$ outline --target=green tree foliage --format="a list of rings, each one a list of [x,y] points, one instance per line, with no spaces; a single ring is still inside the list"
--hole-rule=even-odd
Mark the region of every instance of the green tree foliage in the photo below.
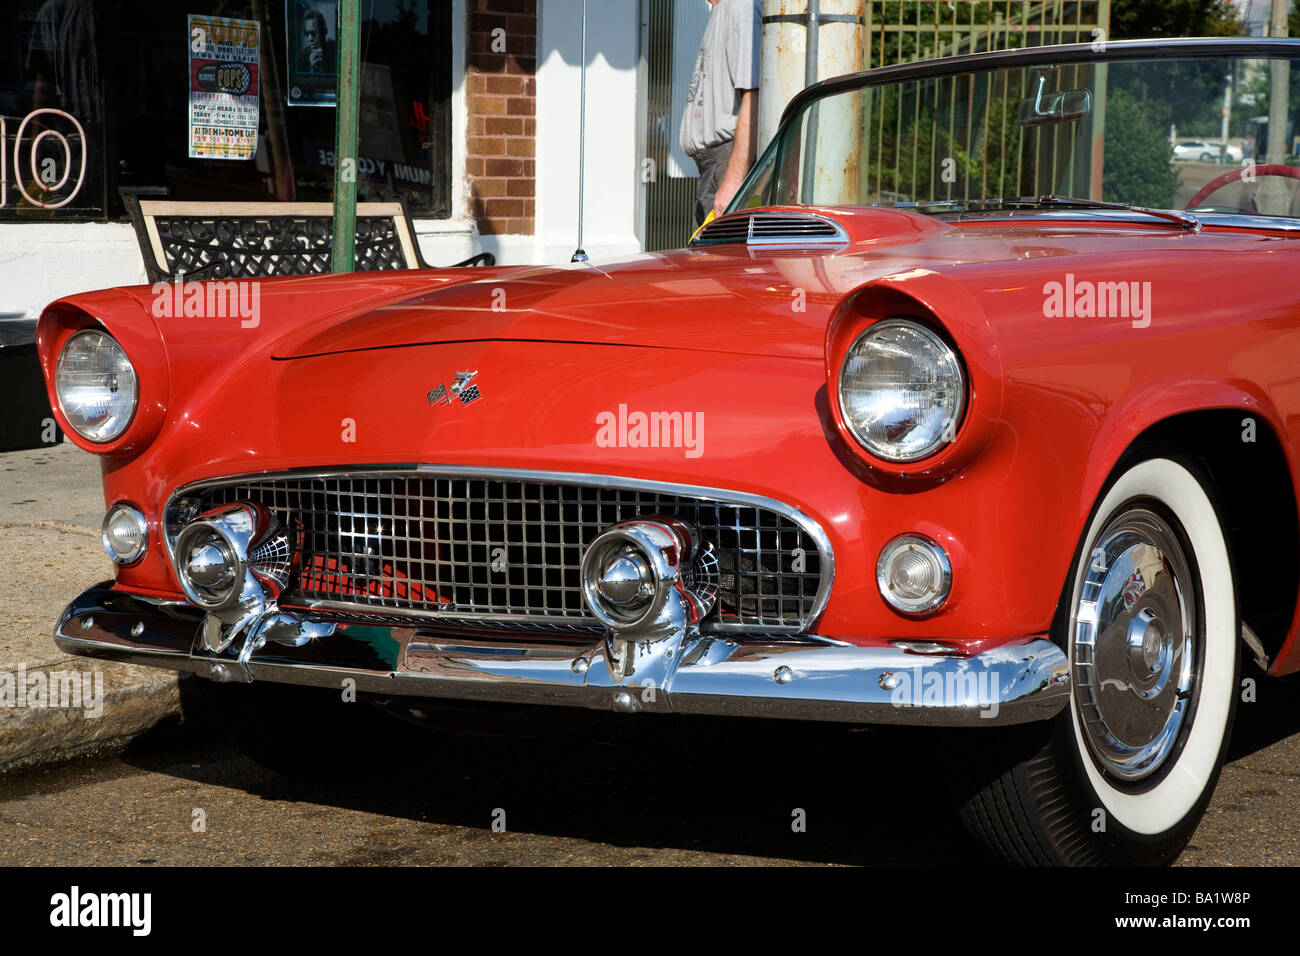
[[[1144,116],[1166,136],[1171,125],[1176,126],[1180,135],[1217,136],[1219,129],[1219,112],[1225,85],[1224,69],[1221,64],[1204,61],[1187,61],[1176,65],[1165,63],[1132,66],[1122,71],[1112,71],[1112,84],[1123,87],[1141,104]],[[1111,5],[1109,37],[1113,39],[1132,39],[1177,36],[1240,36],[1244,31],[1244,24],[1230,0],[1122,0]]]
[[[868,130],[865,191],[869,194],[904,201],[919,201],[1010,196],[1019,195],[1019,151],[1022,132],[1016,117],[1020,88],[1006,91],[1004,73],[997,73],[992,92],[987,76],[976,82],[973,90],[967,88],[964,80],[933,80],[876,88],[872,115],[884,121]]]
[[[872,12],[873,27],[869,59],[872,67],[902,62],[938,55],[937,45],[948,41],[951,34],[942,28],[957,27],[967,45],[972,34],[976,37],[974,50],[966,46],[960,52],[966,53],[988,48],[988,29],[1000,21],[1006,33],[996,32],[991,48],[1016,48],[1058,41],[1052,28],[1059,14],[1065,31],[1060,36],[1061,43],[1089,37],[1069,35],[1069,27],[1075,22],[1096,23],[1099,4],[1095,2],[1070,3],[1059,9],[1054,3],[1033,3],[1026,5],[1014,0],[875,0]],[[1109,40],[1174,36],[1240,36],[1244,25],[1231,0],[1112,0],[1107,33]],[[1300,16],[1293,9],[1291,35],[1300,37]],[[1022,32],[1018,29],[1022,16],[1030,26],[1048,29]],[[897,24],[907,25],[908,31],[899,31]]]
[[[1242,33],[1243,23],[1229,0],[1121,0],[1111,5],[1109,35],[1111,39],[1129,39],[1174,36],[1237,36]]]
[[[863,170],[865,194],[913,200],[1010,196],[1066,191],[1080,194],[1090,156],[1077,137],[1086,134],[1086,126],[1054,125],[1025,130],[1018,124],[1017,107],[1028,71],[1013,71],[1002,79],[961,88],[954,100],[951,87],[898,90],[888,88],[876,97],[872,128],[864,131],[868,148]],[[1172,125],[1182,135],[1217,136],[1226,79],[1224,61],[1165,61],[1112,64],[1104,94],[1107,99],[1105,197],[1164,208],[1172,205],[1178,183],[1167,138]],[[1058,14],[1055,5],[982,0],[890,0],[874,3],[870,61],[874,66],[932,56],[952,34],[943,28],[959,26],[963,50],[1021,46],[1057,41],[1051,30],[1018,32],[1021,15],[1032,24],[1049,28]],[[1106,39],[1176,36],[1234,36],[1243,33],[1243,24],[1231,0],[1113,0]],[[1095,82],[1088,67],[1051,78],[1049,88],[1092,88]],[[1065,22],[1095,23],[1099,4],[1084,1],[1078,10],[1070,3],[1059,11]],[[1234,109],[1234,127],[1245,125],[1248,108]],[[946,184],[939,175],[947,159],[956,181]],[[1300,7],[1292,11],[1292,34],[1300,36]],[[1300,84],[1300,69],[1294,69],[1291,81]],[[1232,83],[1241,96],[1241,76]]]
[[[964,39],[995,22],[995,12],[1004,14],[1007,8],[1005,0],[954,0],[953,4],[938,0],[877,0],[872,9],[873,27],[868,58],[872,67],[910,61],[939,55],[938,44],[950,44],[951,33],[939,28],[955,26],[962,28]],[[1028,45],[1020,37],[1013,36],[1008,46],[1017,47]],[[898,30],[899,23],[915,29]],[[968,48],[962,48],[961,53],[973,52]],[[953,51],[950,47],[943,52],[950,55]]]
[[[1171,208],[1180,179],[1172,167],[1172,149],[1160,128],[1152,124],[1139,103],[1128,93],[1122,90],[1113,90],[1108,98],[1106,118],[1106,147],[1103,180],[1103,200],[1129,203],[1157,208]]]

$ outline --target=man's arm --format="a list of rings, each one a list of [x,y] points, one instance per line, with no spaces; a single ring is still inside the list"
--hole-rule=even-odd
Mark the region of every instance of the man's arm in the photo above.
[[[738,190],[755,159],[756,145],[756,121],[758,92],[755,88],[742,91],[732,149],[726,169],[715,195],[713,211],[715,215],[721,215]]]

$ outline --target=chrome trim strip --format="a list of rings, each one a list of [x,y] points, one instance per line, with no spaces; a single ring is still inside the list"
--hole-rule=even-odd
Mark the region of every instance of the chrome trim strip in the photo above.
[[[335,688],[346,678],[355,679],[357,689],[374,694],[576,706],[601,710],[662,712],[927,726],[992,726],[1050,719],[1067,705],[1070,693],[1069,668],[1064,651],[1041,635],[967,657],[910,654],[901,648],[799,643],[751,644],[720,637],[694,635],[648,697],[645,679],[621,678],[606,641],[587,646],[544,640],[507,644],[412,629],[369,628],[394,649],[392,669],[366,669],[329,660],[329,650],[350,639],[344,631],[297,650],[266,645],[243,661],[247,678]],[[186,604],[114,591],[107,583],[83,592],[63,613],[54,631],[58,646],[69,653],[166,668],[228,680],[234,657],[202,651],[197,639],[202,613]]]
[[[773,511],[796,523],[816,543],[821,559],[821,579],[805,624],[801,626],[763,626],[761,631],[775,633],[803,633],[815,625],[828,604],[835,573],[834,553],[828,537],[818,523],[798,509],[772,498],[714,488],[605,475],[538,470],[450,465],[426,463],[415,465],[363,465],[340,468],[255,472],[196,481],[175,490],[167,498],[158,521],[173,573],[175,569],[174,543],[166,526],[167,517],[175,500],[206,488],[252,481],[272,481],[284,479],[322,479],[355,477],[360,471],[373,478],[408,476],[412,474],[463,478],[518,479],[602,488],[654,492],[682,497],[692,497]],[[556,623],[557,616],[530,616],[459,614],[465,620],[494,620],[536,623]],[[709,632],[744,633],[757,629],[752,625],[712,622]],[[369,605],[352,605],[346,602],[326,602],[321,607],[375,613],[380,610]],[[445,616],[412,612],[413,618],[421,620],[446,620]]]
[[[1224,213],[1196,212],[1197,216],[1205,227],[1242,228],[1256,229],[1266,231],[1270,230],[1282,232],[1300,232],[1300,219],[1293,217],[1276,217],[1263,215]]]
[[[999,221],[1050,220],[1122,222],[1128,224],[1141,225],[1150,223],[1150,216],[1127,211],[1078,207],[1069,209],[1034,209],[970,210],[949,213],[915,210],[951,222],[986,222]],[[1218,228],[1247,228],[1265,231],[1300,232],[1300,218],[1224,213],[1196,212],[1196,216],[1204,230]],[[911,209],[911,206],[881,207]]]
[[[297,601],[286,600],[283,605],[286,609],[316,611],[341,615],[353,612],[360,616],[403,618],[409,620],[412,626],[441,622],[445,625],[452,626],[458,621],[493,622],[560,626],[570,625],[576,629],[585,627],[598,630],[604,630],[594,616],[589,622],[565,615],[537,615],[479,612],[475,613],[459,612],[454,614],[408,608],[381,606],[330,600],[309,599]]]

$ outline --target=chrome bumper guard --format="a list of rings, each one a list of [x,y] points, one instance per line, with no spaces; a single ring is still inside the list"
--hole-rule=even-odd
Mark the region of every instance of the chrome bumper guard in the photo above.
[[[764,643],[683,631],[671,639],[645,643],[600,639],[593,644],[540,632],[504,643],[468,629],[349,625],[295,647],[275,643],[211,650],[203,639],[203,612],[187,604],[121,592],[104,583],[84,592],[64,611],[55,629],[56,644],[68,653],[190,672],[219,681],[265,681],[338,688],[350,679],[359,693],[584,707],[601,710],[766,717],[861,723],[943,726],[988,726],[1051,719],[1069,699],[1069,669],[1062,649],[1041,636],[966,657],[923,655],[892,647],[859,647],[816,637]]]

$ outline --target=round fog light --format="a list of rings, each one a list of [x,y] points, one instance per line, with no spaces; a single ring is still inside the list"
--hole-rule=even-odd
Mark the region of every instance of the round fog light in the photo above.
[[[176,561],[179,579],[188,598],[200,606],[211,609],[222,609],[237,593],[244,574],[241,563],[231,543],[211,525],[205,522],[195,522],[183,531],[176,544]]]
[[[628,545],[606,556],[599,571],[595,586],[602,598],[611,605],[636,614],[642,611],[652,598],[654,590],[654,576],[644,554]]]
[[[615,628],[634,626],[650,618],[658,593],[658,578],[649,555],[629,536],[615,534],[599,538],[589,550],[583,561],[583,585],[588,605],[599,620],[607,626]]]
[[[146,552],[148,540],[148,525],[145,517],[139,509],[127,503],[116,503],[107,513],[102,523],[101,538],[105,551],[114,562],[120,565],[130,565],[139,560]]]
[[[717,560],[711,545],[700,538],[697,529],[673,517],[647,516],[616,524],[596,537],[589,545],[582,559],[581,576],[584,601],[594,617],[611,631],[622,634],[636,633],[650,641],[666,629],[698,624],[713,608],[717,594]],[[681,600],[670,604],[672,593]]]
[[[907,534],[892,539],[881,552],[877,565],[877,578],[879,590],[887,602],[897,610],[906,614],[923,614],[938,608],[947,599],[951,586],[951,568],[947,555],[938,544],[921,535]]]

